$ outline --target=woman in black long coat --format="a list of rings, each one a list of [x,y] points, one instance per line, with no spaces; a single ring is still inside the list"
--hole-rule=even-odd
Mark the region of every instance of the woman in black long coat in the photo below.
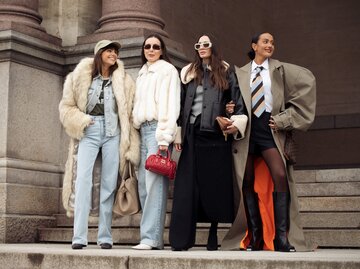
[[[235,74],[222,59],[215,44],[214,39],[210,39],[208,35],[202,35],[194,46],[196,54],[194,62],[184,67],[181,72],[182,87],[181,102],[181,112],[178,123],[181,128],[181,141],[175,141],[175,149],[181,152],[174,187],[174,195],[169,238],[172,250],[186,250],[195,245],[196,222],[204,222],[211,223],[207,245],[207,250],[214,250],[218,249],[217,234],[217,223],[232,223],[234,219],[233,180],[231,145],[233,139],[241,139],[245,131],[247,116],[243,115],[244,107],[242,99]],[[220,129],[216,120],[216,116],[229,116],[232,123],[224,133]],[[228,102],[235,102],[234,114],[226,115],[225,106]]]

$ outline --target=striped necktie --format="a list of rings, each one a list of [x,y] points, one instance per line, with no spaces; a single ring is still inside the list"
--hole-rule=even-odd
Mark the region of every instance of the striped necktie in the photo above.
[[[255,116],[260,117],[261,115],[265,110],[265,101],[264,92],[263,81],[261,76],[260,73],[263,68],[262,66],[258,66],[255,70],[256,70],[256,74],[253,80],[252,79],[251,90],[252,108],[252,112]]]

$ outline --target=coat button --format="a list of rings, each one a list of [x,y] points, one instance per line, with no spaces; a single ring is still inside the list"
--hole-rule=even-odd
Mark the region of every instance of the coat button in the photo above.
[[[238,150],[237,149],[234,149],[233,153],[236,153],[234,154],[238,153]]]
[[[204,105],[203,108],[206,108],[206,105]]]

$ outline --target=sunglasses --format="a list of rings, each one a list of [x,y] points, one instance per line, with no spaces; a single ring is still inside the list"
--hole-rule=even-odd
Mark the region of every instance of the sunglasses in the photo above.
[[[209,41],[205,41],[203,42],[199,42],[194,45],[195,50],[198,50],[202,48],[206,48],[204,49],[210,48],[212,47],[212,43]]]
[[[154,50],[160,50],[161,48],[161,46],[157,44],[147,44],[142,47],[146,50],[148,50],[152,48]]]

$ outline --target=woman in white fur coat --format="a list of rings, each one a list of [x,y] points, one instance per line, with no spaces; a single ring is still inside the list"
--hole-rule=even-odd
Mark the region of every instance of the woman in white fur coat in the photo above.
[[[117,41],[103,40],[97,43],[94,50],[95,58],[84,58],[67,77],[64,85],[63,96],[59,105],[60,119],[67,134],[71,137],[68,158],[66,164],[63,188],[63,204],[69,216],[74,215],[74,232],[72,242],[72,249],[81,249],[87,245],[88,224],[89,212],[99,216],[98,243],[103,249],[111,249],[113,243],[111,234],[112,210],[119,172],[124,170],[126,160],[138,166],[139,158],[139,138],[138,131],[134,129],[132,125],[131,114],[135,90],[135,84],[131,77],[125,72],[123,63],[117,59],[120,45]],[[101,175],[94,167],[100,148],[102,153],[101,168]]]
[[[143,44],[142,55],[143,66],[139,72],[136,84],[136,93],[133,113],[134,125],[137,129],[140,129],[141,139],[141,160],[139,168],[139,193],[142,210],[142,217],[140,227],[140,235],[141,239],[140,243],[132,248],[136,249],[143,250],[159,249],[163,249],[163,236],[169,179],[163,176],[156,174],[145,169],[145,162],[148,156],[155,153],[168,150],[169,146],[174,140],[176,134],[177,126],[176,122],[180,111],[180,81],[178,73],[175,67],[169,63],[165,44],[160,36],[155,34],[146,38]]]

